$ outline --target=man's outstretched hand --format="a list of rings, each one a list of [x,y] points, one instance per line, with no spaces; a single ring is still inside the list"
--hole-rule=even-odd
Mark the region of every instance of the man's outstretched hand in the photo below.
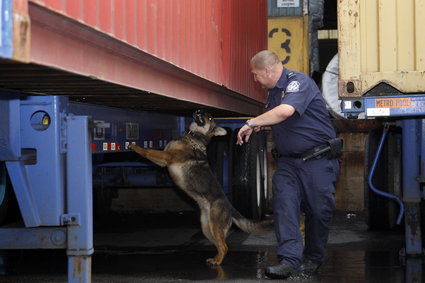
[[[255,129],[253,129],[246,125],[244,125],[239,131],[237,135],[237,140],[236,144],[241,145],[243,145],[244,142],[248,142],[249,139],[251,135],[254,130]]]

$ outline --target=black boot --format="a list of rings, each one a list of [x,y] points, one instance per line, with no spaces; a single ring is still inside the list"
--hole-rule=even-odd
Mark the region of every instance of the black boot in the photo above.
[[[299,270],[283,263],[278,265],[274,266],[267,267],[265,270],[265,275],[270,278],[275,279],[285,279],[291,276],[291,275],[295,275],[298,271]]]
[[[305,259],[300,267],[299,271],[306,275],[312,275],[317,272],[321,264],[315,262],[309,259]]]

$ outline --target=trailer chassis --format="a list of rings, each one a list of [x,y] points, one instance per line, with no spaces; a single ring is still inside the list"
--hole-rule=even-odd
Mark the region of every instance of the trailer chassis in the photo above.
[[[67,112],[68,101],[66,97],[50,96],[21,96],[10,93],[2,93],[0,105],[3,122],[0,126],[2,137],[0,151],[0,160],[5,163],[18,203],[25,227],[13,228],[0,228],[0,249],[65,249],[68,256],[68,282],[91,282],[91,256],[93,252],[92,191],[92,173],[90,141],[89,120],[87,116],[75,116]]]
[[[402,196],[398,196],[382,193],[378,189],[374,189],[372,184],[373,170],[369,173],[369,187],[377,193],[389,198],[397,201],[400,206],[400,211],[397,220],[397,224],[401,224],[404,214],[405,246],[400,252],[401,260],[406,263],[406,282],[410,282],[422,277],[422,261],[421,257],[425,256],[425,252],[423,248],[421,212],[420,204],[425,198],[425,192],[423,189],[425,182],[425,94],[418,94],[414,95],[365,96],[360,98],[348,98],[342,100],[342,110],[345,115],[350,118],[357,117],[360,113],[364,112],[366,118],[380,118],[389,121],[384,124],[384,128],[381,140],[376,154],[375,161],[379,158],[380,150],[384,142],[390,126],[396,126],[402,128]]]

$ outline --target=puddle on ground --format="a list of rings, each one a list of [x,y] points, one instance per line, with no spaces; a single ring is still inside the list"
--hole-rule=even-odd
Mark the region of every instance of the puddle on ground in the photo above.
[[[264,267],[277,264],[275,246],[270,237],[260,236],[254,238],[236,230],[228,237],[229,251],[221,267],[210,267],[205,263],[206,259],[215,255],[215,248],[206,242],[201,234],[196,232],[200,221],[192,215],[167,215],[160,216],[125,217],[122,224],[111,223],[95,235],[95,253],[92,259],[92,282],[215,282],[220,280],[232,282],[274,282],[264,277]],[[357,218],[351,219],[341,218],[341,223],[335,226],[331,232],[327,259],[317,274],[311,277],[298,276],[290,278],[284,282],[412,282],[425,282],[423,258],[399,258],[399,248],[404,245],[403,235],[399,233],[380,233],[367,231],[362,227],[353,226],[353,219],[362,224]],[[0,282],[67,282],[67,259],[65,250],[26,250],[22,251],[8,251],[7,274],[0,277]],[[0,275],[3,261],[0,257]]]
[[[124,250],[101,250],[94,254],[92,267],[93,282],[167,282],[210,281],[225,280],[247,282],[265,282],[269,280],[264,277],[264,267],[277,264],[275,253],[267,250],[247,251],[230,251],[221,267],[210,267],[205,264],[205,259],[214,255],[214,250],[209,251],[203,250],[165,250],[152,252]],[[287,282],[422,282],[422,258],[404,261],[400,260],[398,251],[329,250],[327,259],[320,269],[318,274],[311,277],[305,277],[301,276],[289,278]],[[0,278],[0,282],[51,282],[66,282],[66,256],[58,251],[43,251],[42,253],[34,251],[16,251],[8,257],[14,266],[10,269],[12,272]]]

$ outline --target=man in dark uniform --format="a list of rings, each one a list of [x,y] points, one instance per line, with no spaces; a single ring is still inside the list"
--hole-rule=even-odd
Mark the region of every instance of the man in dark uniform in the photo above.
[[[256,54],[251,60],[251,71],[254,76],[254,80],[267,89],[269,93],[264,113],[252,119],[248,120],[238,133],[237,144],[241,145],[248,140],[253,131],[258,131],[271,126],[276,147],[277,169],[273,177],[273,202],[275,222],[275,231],[278,244],[277,253],[280,264],[276,266],[267,267],[264,274],[271,278],[286,278],[301,272],[308,274],[313,274],[324,260],[329,231],[335,207],[334,195],[335,191],[334,184],[339,173],[339,166],[338,155],[342,149],[342,143],[337,139],[321,94],[314,81],[303,73],[296,72],[285,69],[276,54],[267,49]],[[304,247],[300,226],[301,213],[305,213],[305,245]]]

